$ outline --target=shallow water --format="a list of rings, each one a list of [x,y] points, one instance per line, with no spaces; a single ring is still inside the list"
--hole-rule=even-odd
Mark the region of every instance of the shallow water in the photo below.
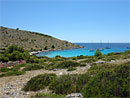
[[[90,56],[94,55],[95,52],[97,48],[102,48],[105,50],[101,51],[103,54],[107,54],[113,52],[123,52],[129,50],[130,50],[130,49],[125,48],[129,46],[129,43],[101,43],[103,44],[99,43],[74,43],[80,45],[80,46],[84,46],[84,48],[76,49],[62,50],[54,51],[42,52],[36,55],[36,56],[40,56],[55,57],[57,55],[64,57],[70,57],[83,55],[86,56],[86,55]],[[110,47],[110,49],[105,49],[106,47]],[[90,51],[90,49],[94,49],[94,51]]]

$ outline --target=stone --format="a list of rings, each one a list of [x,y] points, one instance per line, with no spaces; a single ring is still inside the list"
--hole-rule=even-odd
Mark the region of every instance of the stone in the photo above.
[[[80,93],[70,93],[72,94],[68,94],[65,98],[83,98],[82,94]]]

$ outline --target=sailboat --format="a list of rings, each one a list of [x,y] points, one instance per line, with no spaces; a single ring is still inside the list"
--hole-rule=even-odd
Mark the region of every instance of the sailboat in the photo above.
[[[99,51],[104,51],[104,49],[102,48],[102,42],[101,40],[100,46],[101,48],[98,48]]]
[[[107,49],[112,49],[109,47],[110,45],[108,41],[108,46],[104,48]]]
[[[88,50],[91,52],[92,52],[95,50],[93,49]]]
[[[95,50],[93,49],[88,50],[91,52],[92,52]],[[91,44],[92,44],[92,43],[91,42]]]
[[[129,45],[125,48],[130,49],[130,43],[127,44]]]

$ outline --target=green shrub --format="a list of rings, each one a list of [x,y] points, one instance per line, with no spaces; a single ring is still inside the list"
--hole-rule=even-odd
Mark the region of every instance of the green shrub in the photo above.
[[[49,89],[53,90],[53,92],[55,92],[57,94],[68,94],[74,92],[76,92],[76,88],[75,83],[76,77],[75,76],[73,77],[69,75],[63,75],[59,77],[53,81],[52,82],[49,87]]]
[[[51,82],[51,80],[52,82],[54,78],[55,80],[56,76],[55,74],[42,74],[44,75],[39,75],[34,77],[29,80],[23,89],[25,91],[36,91],[42,89],[43,89],[48,86]]]
[[[22,70],[27,71],[35,70],[42,69],[44,68],[44,66],[37,64],[30,64],[32,65],[24,66],[26,67]]]
[[[25,71],[9,71],[9,72],[1,74],[0,73],[0,77],[8,76],[12,76],[25,74]]]
[[[33,56],[31,56],[28,60],[27,58],[27,63],[39,63],[39,61],[37,57]]]
[[[84,56],[82,55],[78,56],[77,55],[77,59],[84,59]]]
[[[21,53],[25,52],[23,51],[25,50],[21,47],[19,47],[15,45],[11,45],[11,47],[10,45],[6,51],[6,53],[13,53],[15,51],[19,51]]]
[[[58,63],[56,67],[57,68],[64,68],[73,67],[80,66],[80,63],[79,63],[72,61],[65,61]]]
[[[99,59],[97,59],[93,57],[94,58],[88,58],[82,61],[79,62],[83,63],[92,63],[98,60]]]
[[[87,65],[85,64],[80,64],[80,67],[85,67]]]
[[[84,88],[84,84],[85,86],[87,82],[88,82],[89,78],[87,74],[84,74],[80,75],[77,74],[73,75],[63,75],[59,77],[53,81],[52,82],[49,87],[49,89],[53,90],[54,93],[59,94],[68,94],[72,93],[79,92]]]
[[[9,60],[9,58],[2,55],[0,58],[0,61],[4,62],[8,62]]]
[[[94,55],[94,56],[98,57],[103,55],[102,54],[99,50],[100,49],[97,49]]]
[[[130,89],[130,81],[129,83],[130,79],[129,75],[130,71],[130,63],[126,64],[123,64],[119,66],[117,66],[113,68],[112,69],[112,70],[109,69],[98,71],[98,73],[94,74],[96,75],[92,77],[86,85],[84,89],[83,91],[82,89],[82,93],[85,98],[90,97],[109,97],[113,98],[117,97],[122,98],[127,98],[129,97]]]
[[[130,50],[127,50],[127,52],[126,50],[124,54],[130,54]]]
[[[0,67],[0,72],[7,72],[11,70],[11,69],[6,67],[2,67],[1,69]]]
[[[30,97],[33,98],[65,98],[65,95],[50,94],[40,93],[35,94],[37,95]]]
[[[77,69],[74,67],[70,67],[66,70],[68,71],[72,71]]]
[[[74,60],[77,60],[77,57],[73,57],[70,59]]]
[[[28,63],[24,63],[22,64],[21,64],[13,66],[12,70],[16,71],[15,70],[17,71],[18,70],[22,67],[25,67],[31,65]]]

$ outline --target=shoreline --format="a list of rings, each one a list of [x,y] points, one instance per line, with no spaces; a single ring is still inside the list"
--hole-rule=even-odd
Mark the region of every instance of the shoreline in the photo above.
[[[33,51],[29,53],[31,57],[32,56],[38,54],[42,52],[44,52],[54,51],[65,50],[76,49],[85,48],[82,46],[78,47],[80,48],[76,48],[64,49],[51,49],[39,51]]]

